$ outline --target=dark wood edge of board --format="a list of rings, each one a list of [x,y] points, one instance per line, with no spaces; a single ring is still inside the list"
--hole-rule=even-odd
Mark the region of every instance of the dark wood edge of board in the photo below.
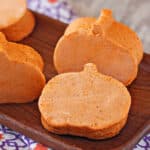
[[[63,142],[60,142],[53,139],[53,137],[51,138],[44,136],[46,135],[42,136],[42,133],[41,136],[43,137],[44,137],[42,141],[38,139],[39,132],[36,131],[38,130],[33,130],[32,128],[28,128],[28,134],[26,131],[26,126],[25,126],[18,121],[13,119],[7,119],[10,118],[5,115],[0,115],[0,122],[4,125],[9,127],[10,122],[13,122],[13,126],[11,123],[11,129],[12,129],[25,135],[33,139],[38,142],[40,142],[46,146],[48,146],[47,144],[48,142],[51,143],[51,148],[55,149],[59,148],[59,150],[67,150],[65,149],[70,150],[80,150],[79,148],[75,147],[73,149],[73,146],[66,146],[66,143],[64,146]],[[140,129],[139,127],[139,131],[131,138],[129,142],[125,143],[124,144],[124,149],[122,149],[122,146],[115,148],[113,149],[117,150],[121,150],[120,149],[124,150],[128,150],[133,148],[146,133],[147,135],[150,131],[150,120],[148,120]],[[31,130],[33,131],[31,132],[30,132]],[[31,133],[35,132],[34,133],[34,134]],[[60,148],[61,146],[61,149]]]
[[[124,143],[124,146],[125,148],[121,150],[127,150],[132,149],[135,145],[136,144],[139,142],[142,137],[150,132],[150,120],[149,120],[145,123],[144,123],[142,127],[138,129],[140,130],[136,133],[135,132],[134,136],[130,139],[131,140],[126,143]],[[117,149],[121,149],[123,147],[119,146],[121,147],[117,147]]]

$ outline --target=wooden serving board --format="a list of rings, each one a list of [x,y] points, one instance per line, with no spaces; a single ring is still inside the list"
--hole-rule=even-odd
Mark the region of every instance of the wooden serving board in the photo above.
[[[132,106],[129,115],[128,121],[125,127],[118,136],[107,140],[98,140],[100,141],[89,140],[85,138],[82,138],[70,136],[61,136],[49,133],[42,126],[40,120],[40,114],[37,105],[37,101],[27,104],[6,104],[0,105],[0,123],[5,125],[14,130],[18,131],[31,138],[45,145],[53,148],[57,150],[82,150],[80,149],[89,150],[98,150],[121,149],[131,149],[138,141],[142,136],[150,131],[150,55],[145,54],[142,62],[140,65],[137,79],[133,83],[129,88],[132,98]],[[31,46],[39,51],[43,58],[45,62],[45,68],[44,72],[48,81],[51,78],[56,75],[56,72],[53,65],[53,51],[56,44],[59,38],[63,34],[65,27],[66,29],[66,24],[60,22],[49,18],[43,15],[35,14],[37,21],[37,25],[32,35],[23,41],[21,42]]]

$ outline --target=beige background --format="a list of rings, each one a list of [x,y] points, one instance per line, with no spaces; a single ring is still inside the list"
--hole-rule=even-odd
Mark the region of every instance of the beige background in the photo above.
[[[114,14],[114,15],[119,21],[123,22],[128,25],[137,32],[141,39],[142,39],[144,47],[144,51],[150,53],[150,0],[68,0],[68,2],[73,8],[75,12],[78,16],[98,16],[101,8],[110,8],[113,10]]]

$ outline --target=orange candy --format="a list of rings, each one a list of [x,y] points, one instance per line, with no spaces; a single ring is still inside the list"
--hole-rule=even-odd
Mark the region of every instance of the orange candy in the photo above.
[[[140,40],[134,31],[133,31],[128,27],[123,24],[118,22],[114,19],[110,10],[103,9],[101,14],[98,19],[92,18],[80,18],[74,21],[69,25],[64,34],[57,43],[54,54],[54,63],[57,71],[60,73],[75,71],[82,71],[84,64],[91,62],[97,65],[98,71],[106,75],[112,76],[120,81],[125,85],[129,85],[136,78],[139,64],[143,56],[143,49],[142,44]]]
[[[16,22],[22,18],[26,11],[26,0],[0,0],[0,19],[1,17],[0,22],[0,29],[3,29],[11,25],[16,23]]]
[[[5,37],[1,32],[0,34],[0,84],[1,88],[0,89],[0,103],[23,103],[30,102],[36,99],[40,95],[43,88],[45,84],[45,78],[43,73],[42,73],[44,65],[43,61],[40,55],[32,48],[28,46],[21,44],[14,43],[6,41]]]
[[[58,134],[68,134],[85,137],[93,139],[103,139],[112,137],[119,133],[125,124],[127,119],[130,106],[131,102],[131,98],[129,93],[126,88],[122,83],[111,77],[103,75],[97,71],[95,64],[86,64],[83,71],[79,72],[73,72],[61,74],[56,76],[50,80],[44,88],[40,97],[38,106],[41,113],[41,120],[44,127],[49,131]]]

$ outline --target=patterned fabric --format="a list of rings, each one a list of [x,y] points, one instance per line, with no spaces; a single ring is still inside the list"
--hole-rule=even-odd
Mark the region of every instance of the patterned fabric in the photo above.
[[[72,10],[68,5],[66,1],[50,0],[28,0],[28,7],[31,9],[40,13],[42,13],[50,17],[52,17],[56,19],[60,19],[59,20],[64,22],[67,23],[71,22],[75,17],[76,19],[76,16]]]
[[[58,19],[66,23],[70,23],[72,20],[76,18],[76,15],[68,5],[67,1],[59,0],[27,0],[29,8],[40,13],[42,13],[50,17],[52,17],[56,19]],[[0,125],[0,150],[51,150],[51,148],[44,147],[43,145],[37,143],[33,140],[29,138],[6,127],[2,125]],[[133,150],[150,150],[150,134],[148,134],[135,146]]]
[[[133,150],[150,150],[150,133],[147,135],[142,139],[140,141],[135,147]]]
[[[14,131],[13,131],[10,129],[2,125],[0,125],[0,150],[52,150],[49,148],[47,148],[42,145],[37,143],[31,139],[26,137],[26,136],[23,135]]]

